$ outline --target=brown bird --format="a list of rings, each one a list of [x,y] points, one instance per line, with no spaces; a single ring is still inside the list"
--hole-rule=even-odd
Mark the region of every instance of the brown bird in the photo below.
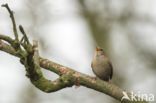
[[[110,81],[108,80],[112,79],[113,72],[113,68],[111,63],[105,53],[103,49],[99,47],[96,47],[95,54],[93,58],[91,66],[93,71],[97,77],[105,81]]]

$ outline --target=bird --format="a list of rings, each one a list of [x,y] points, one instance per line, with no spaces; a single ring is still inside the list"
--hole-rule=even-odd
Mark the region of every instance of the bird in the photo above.
[[[91,65],[92,69],[92,70],[96,76],[96,77],[105,81],[109,82],[110,79],[111,81],[113,74],[113,67],[111,62],[108,57],[107,57],[105,52],[104,52],[103,48],[101,48],[98,46],[96,46],[95,52],[93,57]]]

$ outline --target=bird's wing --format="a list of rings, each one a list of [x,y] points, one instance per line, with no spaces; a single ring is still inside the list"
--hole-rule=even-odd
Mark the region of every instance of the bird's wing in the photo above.
[[[93,63],[92,61],[91,66],[93,69]]]
[[[113,67],[111,62],[109,62],[110,68],[111,70],[110,79],[112,79],[113,73]]]

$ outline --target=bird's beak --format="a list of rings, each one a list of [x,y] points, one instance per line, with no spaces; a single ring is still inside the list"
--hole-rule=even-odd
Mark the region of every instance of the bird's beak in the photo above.
[[[97,46],[95,51],[98,52],[99,50],[99,48]]]

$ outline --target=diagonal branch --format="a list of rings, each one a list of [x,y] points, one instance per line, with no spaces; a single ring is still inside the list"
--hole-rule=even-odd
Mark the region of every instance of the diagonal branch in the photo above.
[[[13,42],[13,39],[7,36],[0,34],[0,38],[4,40],[10,44],[14,43]]]
[[[56,74],[60,75],[61,77],[52,82],[51,80],[49,84],[49,82],[45,82],[45,79],[40,79],[37,81],[32,83],[36,86],[36,87],[45,92],[49,92],[48,93],[56,91],[62,89],[66,87],[69,87],[75,85],[76,82],[79,82],[79,85],[81,85],[95,90],[106,94],[120,101],[122,101],[121,100],[123,96],[123,92],[125,92],[126,91],[110,83],[103,81],[99,79],[95,79],[95,78],[82,73],[76,71],[69,68],[56,63],[46,59],[43,59],[41,56],[40,58],[40,66],[43,68],[56,73]],[[2,41],[0,41],[0,50],[1,50],[8,53],[13,55],[16,56],[16,51],[10,46]],[[124,103],[149,103],[145,101],[129,101],[125,99],[121,102]],[[129,93],[127,93],[130,98],[131,96],[131,94]],[[62,74],[64,76],[61,76]],[[137,96],[136,98],[138,98]]]
[[[15,49],[9,45],[5,43],[1,40],[0,41],[0,50],[15,56],[19,57],[17,54]],[[1,35],[0,37],[1,39]]]
[[[23,38],[25,39],[25,43],[26,41],[28,45],[30,43],[28,38],[22,26],[23,25],[19,25],[19,28],[22,34],[23,34]]]

